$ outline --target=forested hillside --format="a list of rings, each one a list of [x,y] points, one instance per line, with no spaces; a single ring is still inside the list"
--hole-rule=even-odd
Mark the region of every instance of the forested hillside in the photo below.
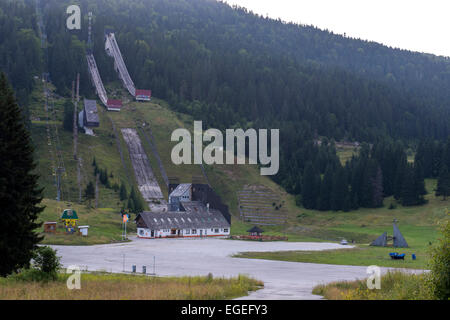
[[[408,169],[403,153],[407,144],[416,145],[419,140],[446,140],[450,131],[450,59],[388,48],[376,43],[347,38],[309,26],[294,25],[257,16],[242,9],[234,9],[225,4],[210,0],[79,0],[83,16],[82,31],[68,31],[65,26],[65,9],[72,1],[48,0],[42,8],[49,41],[48,58],[51,79],[60,94],[68,95],[76,73],[81,72],[81,92],[93,96],[84,56],[87,37],[87,13],[92,10],[94,17],[94,53],[104,82],[118,81],[111,60],[104,52],[104,28],[113,28],[131,75],[138,88],[152,88],[154,96],[168,101],[174,110],[193,115],[195,119],[203,120],[207,127],[228,128],[281,128],[280,147],[281,158],[280,171],[274,179],[290,192],[299,195],[299,204],[304,204],[307,176],[313,176],[316,184],[332,185],[331,173],[340,172],[333,144],[318,146],[313,141],[319,137],[341,140],[356,140],[383,145],[384,156],[368,151],[347,167],[356,170],[367,170],[361,183],[352,182],[353,173],[341,173],[340,184],[348,193],[348,202],[336,206],[340,209],[362,206],[378,206],[383,196],[392,195],[397,171],[424,176],[417,168]],[[11,1],[0,0],[0,68],[7,73],[25,106],[32,86],[32,77],[43,71],[44,60],[39,45],[34,0]],[[395,154],[396,169],[388,168],[380,162],[395,150],[399,144],[402,151]],[[328,194],[333,188],[316,186],[317,190],[313,207],[321,207],[318,200],[320,193]],[[414,204],[420,203],[420,187],[416,187]],[[403,174],[398,173],[397,189],[404,185]],[[363,190],[370,191],[365,200],[356,198]],[[332,202],[325,195],[324,207],[330,208]]]

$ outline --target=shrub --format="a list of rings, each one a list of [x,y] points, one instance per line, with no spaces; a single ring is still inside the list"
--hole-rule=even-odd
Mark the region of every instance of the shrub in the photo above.
[[[35,250],[33,259],[34,261],[32,268],[22,270],[20,274],[16,275],[16,279],[27,281],[43,281],[56,280],[58,277],[58,273],[60,266],[60,258],[56,256],[56,251],[51,248],[47,246],[42,246],[44,247],[39,247]]]
[[[428,283],[431,293],[435,299],[444,300],[450,299],[450,219],[447,218],[442,222],[440,227],[442,235],[437,245],[432,249],[431,256],[431,271],[428,278]]]

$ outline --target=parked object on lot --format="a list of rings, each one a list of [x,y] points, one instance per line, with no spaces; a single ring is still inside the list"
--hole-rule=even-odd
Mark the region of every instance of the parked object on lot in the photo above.
[[[347,245],[348,243],[349,242],[345,239],[341,240],[340,244],[343,245]]]

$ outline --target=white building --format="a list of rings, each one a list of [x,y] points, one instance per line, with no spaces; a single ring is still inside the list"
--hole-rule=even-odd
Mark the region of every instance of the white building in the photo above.
[[[159,238],[198,237],[226,237],[230,235],[230,225],[219,211],[215,210],[208,210],[206,209],[195,212],[190,211],[168,212],[143,212],[137,216],[136,220],[137,228],[137,236],[140,238]]]

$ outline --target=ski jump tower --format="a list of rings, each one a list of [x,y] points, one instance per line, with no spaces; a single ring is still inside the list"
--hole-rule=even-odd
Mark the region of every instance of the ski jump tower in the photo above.
[[[92,12],[89,12],[89,29],[88,40],[87,53],[86,57],[88,65],[89,71],[90,76],[91,74],[91,79],[96,89],[97,94],[104,105],[107,106],[108,97],[101,78],[95,59],[93,53],[92,29]]]
[[[115,37],[115,34],[109,30],[105,30],[105,47],[106,53],[110,56],[114,58],[114,67],[123,83],[123,84],[130,94],[134,97],[136,96],[136,91],[134,83],[131,78],[125,64],[120,50]]]

